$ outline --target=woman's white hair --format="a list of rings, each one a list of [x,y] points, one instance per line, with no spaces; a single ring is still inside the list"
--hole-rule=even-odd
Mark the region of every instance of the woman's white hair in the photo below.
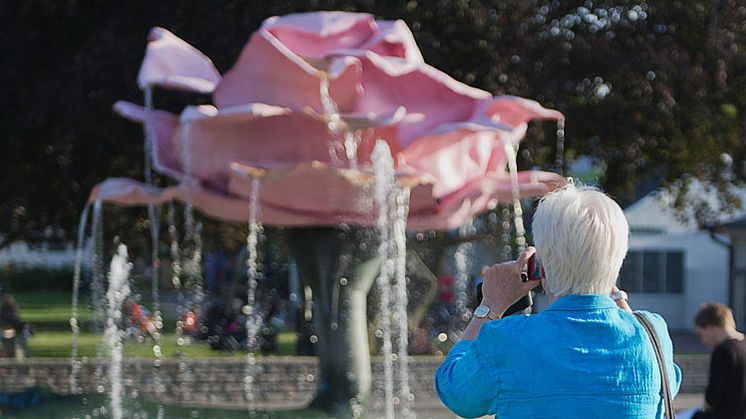
[[[570,181],[566,186],[542,198],[534,215],[532,226],[535,245],[546,275],[545,286],[546,290],[556,297],[574,294],[608,294],[615,283],[628,248],[629,227],[623,211],[617,203],[604,193],[595,188],[576,184]]]

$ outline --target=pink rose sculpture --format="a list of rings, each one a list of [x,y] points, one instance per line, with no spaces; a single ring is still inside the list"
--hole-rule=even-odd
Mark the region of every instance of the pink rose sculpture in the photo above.
[[[263,223],[284,226],[329,226],[338,224],[375,225],[376,219],[370,185],[372,179],[371,154],[377,139],[388,142],[400,181],[412,189],[408,226],[410,230],[454,228],[500,201],[510,200],[512,195],[507,169],[506,142],[517,149],[531,119],[562,119],[560,113],[523,98],[506,96],[494,97],[489,93],[463,84],[425,63],[412,35],[403,21],[380,21],[367,14],[339,12],[315,12],[268,18],[247,43],[234,66],[222,77],[205,55],[163,28],[153,28],[138,78],[141,89],[155,87],[213,94],[213,105],[189,106],[179,116],[121,101],[114,105],[115,112],[130,120],[145,124],[152,140],[153,168],[177,181],[178,185],[159,189],[126,179],[110,179],[96,186],[90,197],[122,205],[142,205],[170,200],[190,201],[207,216],[235,221],[248,219],[252,176],[260,177],[259,199]],[[518,173],[521,196],[540,196],[564,182],[561,176],[553,173],[534,171]],[[358,151],[350,162],[343,144],[345,129],[351,132]],[[331,101],[326,101],[320,92],[325,81]]]

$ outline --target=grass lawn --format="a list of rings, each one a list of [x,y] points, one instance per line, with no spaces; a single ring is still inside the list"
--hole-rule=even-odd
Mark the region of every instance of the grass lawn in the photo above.
[[[36,293],[14,293],[20,308],[21,318],[35,327],[35,334],[28,343],[29,357],[69,357],[71,353],[72,336],[69,323],[71,311],[71,294],[62,291],[48,292],[41,291]],[[188,357],[244,357],[244,352],[219,351],[211,350],[205,342],[195,341],[189,345],[176,345],[175,320],[166,318],[161,341],[163,354],[167,359],[181,353]],[[79,310],[79,320],[82,331],[78,338],[79,349],[78,354],[82,357],[95,357],[101,337],[89,332],[91,315],[88,299],[81,299]],[[278,336],[278,351],[273,355],[291,355],[295,354],[296,334],[292,331],[281,331]],[[126,357],[152,357],[152,343],[139,343],[132,341],[125,343],[124,349]]]
[[[71,302],[72,298],[70,293],[61,291],[42,291],[31,293],[32,292],[12,293],[19,306],[22,320],[32,324],[40,331],[48,331],[52,330],[61,331],[70,331]],[[79,322],[85,324],[91,320],[91,313],[88,307],[89,301],[87,297],[81,298],[79,306]]]

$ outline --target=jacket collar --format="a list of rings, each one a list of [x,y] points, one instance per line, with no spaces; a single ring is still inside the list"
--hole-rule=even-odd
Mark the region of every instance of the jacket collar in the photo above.
[[[600,309],[608,309],[617,307],[616,303],[607,295],[597,294],[576,294],[562,297],[558,299],[543,311],[584,311]]]

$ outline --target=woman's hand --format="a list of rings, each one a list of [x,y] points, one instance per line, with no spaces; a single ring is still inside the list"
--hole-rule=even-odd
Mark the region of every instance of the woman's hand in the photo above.
[[[633,311],[627,299],[625,298],[621,298],[623,299],[615,300],[616,305],[620,308],[628,312],[632,313]],[[611,294],[613,294],[621,290],[615,285],[614,284]]]
[[[483,295],[482,303],[501,315],[511,306],[530,291],[530,290],[541,284],[541,280],[530,280],[524,283],[521,277],[521,273],[528,260],[535,252],[535,247],[528,247],[516,260],[493,265],[484,271],[484,282],[482,287]]]

